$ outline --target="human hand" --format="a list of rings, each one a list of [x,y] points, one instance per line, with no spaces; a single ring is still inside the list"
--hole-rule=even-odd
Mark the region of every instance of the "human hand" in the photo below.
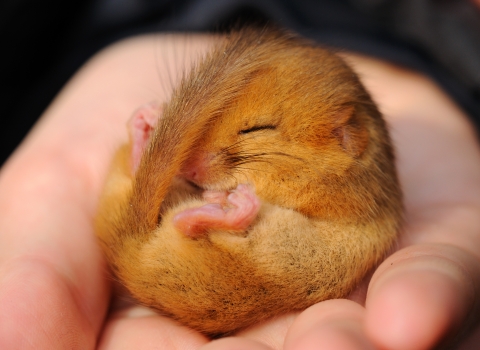
[[[126,307],[110,310],[102,327],[109,300],[109,285],[104,277],[105,267],[92,232],[92,219],[109,160],[117,146],[126,141],[126,120],[134,109],[145,102],[165,95],[155,73],[154,47],[168,45],[168,41],[154,41],[144,38],[130,41],[108,50],[90,63],[68,86],[0,175],[1,238],[0,253],[0,348],[94,348],[97,338],[99,349],[133,348],[138,349],[157,347],[182,349],[209,348],[287,348],[349,348],[428,349],[442,339],[478,323],[479,255],[479,150],[471,127],[459,110],[428,81],[416,75],[358,57],[352,60],[389,120],[397,151],[400,176],[406,197],[406,224],[397,251],[377,269],[369,286],[364,308],[361,292],[354,298],[357,302],[346,300],[333,300],[320,303],[301,313],[286,315],[244,331],[233,337],[213,342],[171,320],[139,307]],[[200,50],[206,45],[202,40],[190,42]]]

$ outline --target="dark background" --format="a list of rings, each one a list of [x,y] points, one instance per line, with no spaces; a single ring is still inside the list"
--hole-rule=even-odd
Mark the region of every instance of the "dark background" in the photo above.
[[[479,127],[480,121],[480,9],[467,0],[277,0],[252,1],[244,0],[73,0],[3,0],[0,4],[0,37],[1,49],[0,80],[1,88],[0,165],[8,157],[64,84],[87,59],[109,43],[134,34],[156,31],[218,31],[239,23],[270,21],[292,29],[322,43],[379,57],[421,71],[436,80],[472,118]]]

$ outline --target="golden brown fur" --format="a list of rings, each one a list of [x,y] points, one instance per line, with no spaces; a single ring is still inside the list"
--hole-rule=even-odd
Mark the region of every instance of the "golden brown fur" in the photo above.
[[[96,223],[98,235],[108,260],[116,276],[140,302],[208,335],[225,334],[284,312],[303,309],[321,300],[346,296],[385,255],[394,242],[401,218],[401,197],[389,139],[383,119],[353,72],[336,56],[299,38],[272,30],[245,30],[229,35],[182,82],[165,108],[136,173],[131,175],[130,145],[124,146],[116,155],[101,203]],[[206,204],[199,194],[202,190],[229,191],[241,183],[251,183],[262,203],[259,213],[248,229],[243,232],[207,229],[205,234],[191,237],[174,228],[172,216],[184,210]],[[202,172],[193,180],[186,175],[192,167]],[[183,177],[195,182],[196,187],[181,181]]]

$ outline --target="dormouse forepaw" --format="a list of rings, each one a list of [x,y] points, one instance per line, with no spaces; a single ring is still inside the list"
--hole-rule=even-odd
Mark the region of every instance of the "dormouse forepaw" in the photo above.
[[[220,191],[207,191],[206,198],[208,204],[195,208],[190,208],[179,213],[173,218],[174,226],[183,233],[192,237],[197,237],[213,230],[242,231],[246,230],[256,217],[262,203],[256,195],[252,186],[242,184],[229,193]]]

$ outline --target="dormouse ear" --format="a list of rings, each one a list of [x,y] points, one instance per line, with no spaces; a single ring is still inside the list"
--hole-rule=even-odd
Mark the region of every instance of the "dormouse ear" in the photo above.
[[[336,117],[335,128],[333,129],[333,133],[336,137],[345,151],[353,157],[360,157],[366,149],[369,139],[368,129],[359,116],[355,107],[349,106],[339,111]]]
[[[132,176],[136,172],[140,163],[142,155],[150,139],[151,134],[157,123],[162,111],[161,105],[155,102],[152,102],[141,107],[135,111],[135,112],[128,122],[128,126],[131,148],[130,165],[131,163]]]

